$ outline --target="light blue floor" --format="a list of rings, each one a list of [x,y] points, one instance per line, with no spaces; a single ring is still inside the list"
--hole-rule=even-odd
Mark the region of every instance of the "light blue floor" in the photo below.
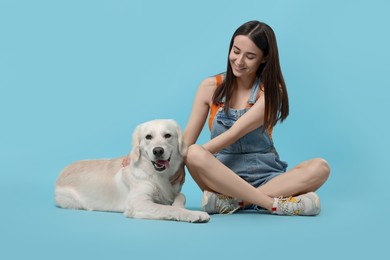
[[[28,178],[23,182],[21,178],[17,178],[9,185],[1,184],[1,219],[2,259],[24,259],[28,258],[51,259],[115,259],[119,258],[138,259],[200,259],[219,259],[273,257],[277,259],[380,259],[387,251],[387,240],[389,228],[387,217],[389,212],[380,198],[374,201],[375,196],[364,196],[360,198],[350,194],[338,192],[334,194],[319,191],[322,201],[322,213],[316,217],[292,217],[276,216],[248,211],[229,215],[213,215],[211,221],[205,224],[195,224],[176,222],[129,219],[118,213],[94,212],[75,210],[66,210],[55,207],[53,203],[52,188],[45,183],[33,182]],[[199,209],[200,198],[192,198],[193,205],[187,205],[191,209]],[[9,171],[16,175],[22,173],[35,174],[28,171],[28,167],[22,167],[22,171]]]
[[[388,256],[389,218],[389,171],[390,123],[389,119],[390,71],[389,3],[385,1],[330,1],[316,2],[307,0],[287,1],[166,1],[84,0],[54,1],[0,0],[0,259],[293,259],[384,259]],[[76,160],[119,157],[129,152],[132,131],[137,124],[154,118],[175,118],[184,129],[195,93],[202,79],[225,70],[230,37],[239,25],[253,19],[265,21],[273,27],[278,40],[280,59],[290,98],[290,117],[276,128],[274,134],[275,144],[282,159],[288,161],[291,167],[304,160],[315,157],[323,157],[330,163],[332,170],[330,180],[318,191],[322,202],[322,213],[316,217],[284,217],[253,213],[242,213],[225,216],[213,216],[209,224],[197,224],[127,219],[122,214],[65,210],[55,207],[53,203],[54,182],[62,168]],[[200,209],[201,194],[188,174],[184,189],[189,209]],[[209,139],[206,128],[197,142],[202,144]]]

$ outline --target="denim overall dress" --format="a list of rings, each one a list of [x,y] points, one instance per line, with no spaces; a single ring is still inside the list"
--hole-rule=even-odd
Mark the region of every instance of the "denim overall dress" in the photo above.
[[[216,158],[238,175],[253,186],[257,188],[273,178],[285,172],[287,167],[287,163],[280,160],[277,152],[274,146],[273,141],[268,131],[262,131],[263,127],[261,126],[247,134],[231,145],[214,154]],[[223,104],[226,98],[222,98],[220,102],[220,107],[213,119],[211,129],[211,139],[223,133],[231,127],[256,101],[260,88],[260,80],[256,79],[251,90],[250,97],[248,103],[248,108],[239,110],[229,108],[227,114],[223,111]]]

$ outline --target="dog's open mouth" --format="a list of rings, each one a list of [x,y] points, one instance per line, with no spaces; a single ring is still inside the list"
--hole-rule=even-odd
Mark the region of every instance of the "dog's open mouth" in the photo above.
[[[168,160],[162,160],[152,161],[152,163],[156,171],[164,171],[164,170],[169,168],[170,166],[170,161],[171,157],[169,157]]]

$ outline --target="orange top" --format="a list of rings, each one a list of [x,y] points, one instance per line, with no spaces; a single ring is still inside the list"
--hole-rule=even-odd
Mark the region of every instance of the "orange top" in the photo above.
[[[214,118],[216,114],[219,109],[219,108],[223,107],[223,103],[215,104],[213,101],[212,104],[210,108],[209,120],[208,123],[210,131],[211,131],[212,127],[212,125]],[[220,74],[215,76],[216,80],[216,84],[217,88],[220,86],[223,80],[222,74]]]
[[[215,116],[219,109],[223,107],[224,105],[223,103],[215,104],[213,101],[210,108],[210,111],[208,125],[211,132],[212,126],[212,124],[214,120]],[[219,74],[215,76],[217,89],[220,86],[223,80],[223,74]],[[256,100],[260,97],[261,93],[263,92],[264,86],[262,85],[258,93]],[[268,132],[271,138],[272,138],[272,128],[271,126],[268,130]],[[248,104],[247,107],[248,108],[252,106],[254,104]]]

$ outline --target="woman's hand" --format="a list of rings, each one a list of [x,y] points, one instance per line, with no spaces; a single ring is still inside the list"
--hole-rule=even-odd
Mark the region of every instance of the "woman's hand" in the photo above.
[[[184,164],[182,164],[179,168],[179,169],[174,175],[170,177],[170,181],[172,185],[179,184],[183,184],[185,181],[185,175]]]
[[[131,160],[130,159],[130,155],[126,156],[125,156],[122,161],[122,167],[128,167],[126,166],[130,165]]]

